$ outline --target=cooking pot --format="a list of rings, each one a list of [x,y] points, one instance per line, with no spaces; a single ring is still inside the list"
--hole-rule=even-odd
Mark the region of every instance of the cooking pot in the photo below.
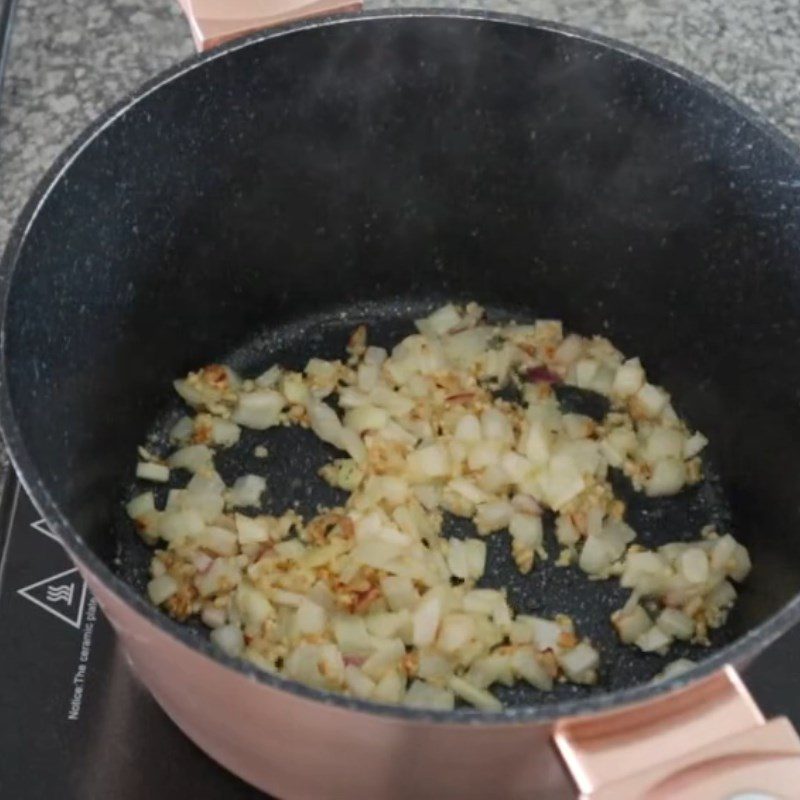
[[[132,668],[177,725],[210,756],[262,790],[284,798],[561,798],[668,798],[797,797],[800,742],[786,719],[763,720],[737,671],[798,619],[800,578],[800,162],[795,145],[718,89],[677,67],[633,48],[560,25],[489,13],[419,9],[313,18],[236,39],[236,34],[297,15],[331,9],[327,4],[266,10],[258,3],[184,1],[198,46],[225,43],[162,74],[99,119],[52,167],[18,221],[2,262],[2,425],[11,458],[34,502],[68,549],[119,635]],[[696,530],[713,511],[750,550],[755,568],[727,625],[687,674],[653,683],[659,658],[611,644],[603,583],[573,582],[567,569],[545,587],[535,571],[519,596],[533,607],[580,607],[576,618],[600,644],[604,662],[600,685],[512,695],[503,712],[435,711],[389,707],[308,688],[217,652],[199,630],[171,621],[142,597],[149,553],[119,512],[138,444],[166,408],[171,379],[214,358],[305,357],[360,321],[387,332],[422,309],[451,298],[472,299],[520,318],[557,317],[584,333],[600,332],[650,365],[692,423],[709,435],[711,487],[664,506],[643,535],[652,545]],[[303,454],[288,452],[283,467],[302,466]]]

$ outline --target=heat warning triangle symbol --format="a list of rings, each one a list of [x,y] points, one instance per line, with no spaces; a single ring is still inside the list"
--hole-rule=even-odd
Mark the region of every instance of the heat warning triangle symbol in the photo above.
[[[61,541],[57,535],[52,532],[44,518],[41,518],[31,523],[31,527],[61,545]]]
[[[77,568],[72,568],[17,590],[19,594],[39,607],[75,628],[80,629],[86,599],[87,587]]]

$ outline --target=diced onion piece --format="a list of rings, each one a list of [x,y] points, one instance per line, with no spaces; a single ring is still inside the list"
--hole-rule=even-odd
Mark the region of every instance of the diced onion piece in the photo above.
[[[415,708],[429,708],[443,710],[452,710],[455,705],[455,698],[453,692],[443,688],[435,686],[422,680],[415,680],[408,689],[404,698],[404,706]]]
[[[463,580],[480,578],[485,567],[486,551],[486,546],[484,542],[475,539],[469,540],[450,539],[447,559],[448,567],[453,577]]]
[[[479,504],[474,520],[478,534],[485,535],[506,528],[511,521],[513,514],[513,507],[510,502],[503,500]]]
[[[213,560],[209,569],[204,573],[195,575],[193,583],[202,597],[208,597],[215,594],[223,589],[227,591],[237,586],[241,581],[241,573],[236,564],[234,559],[228,558],[218,558]]]
[[[250,474],[247,474],[236,479],[233,485],[227,492],[226,499],[229,506],[236,507],[258,507],[261,503],[261,497],[266,489],[266,480],[262,477]]]
[[[193,509],[175,512],[165,512],[160,516],[158,524],[158,534],[167,541],[174,542],[184,541],[200,534],[204,528],[204,521],[201,515]]]
[[[549,506],[555,510],[559,510],[582,491],[586,485],[580,471],[576,466],[574,461],[566,454],[558,453],[551,458],[546,474],[542,481],[546,499]]]
[[[206,526],[202,532],[196,536],[194,540],[198,546],[210,550],[215,553],[228,556],[233,555],[237,552],[237,535],[233,531],[217,526]]]
[[[683,640],[687,640],[691,639],[695,631],[695,623],[691,618],[679,610],[671,608],[665,608],[661,612],[656,620],[658,627],[667,634],[677,639]]]
[[[493,440],[503,442],[510,444],[513,440],[513,429],[509,420],[504,413],[494,407],[490,406],[483,411],[480,418],[481,424],[482,438],[486,440]]]
[[[682,554],[680,558],[680,568],[683,575],[690,583],[698,584],[703,583],[708,579],[709,573],[709,564],[707,555],[705,551],[698,547],[688,547]]]
[[[344,425],[359,433],[370,430],[381,430],[389,421],[389,413],[383,408],[373,405],[363,405],[356,408],[351,408],[346,412],[344,420]]]
[[[448,475],[450,471],[450,458],[447,448],[440,444],[434,444],[419,449],[411,453],[408,457],[407,462],[409,473],[419,480],[427,480],[433,478],[440,478]]]
[[[550,457],[550,446],[549,437],[544,428],[539,422],[532,422],[527,431],[521,439],[519,449],[523,453],[530,463],[532,468],[538,468],[546,465]]]
[[[175,451],[167,460],[168,465],[172,468],[179,469],[185,469],[191,472],[196,473],[206,471],[213,471],[213,455],[211,450],[205,445],[190,445]]]
[[[571,519],[567,516],[560,516],[556,517],[556,537],[559,543],[565,546],[570,547],[579,541],[580,536]]]
[[[301,635],[307,635],[320,634],[325,630],[327,618],[325,610],[311,600],[304,598],[297,609],[296,618],[297,629]]]
[[[524,646],[516,648],[511,657],[511,664],[515,673],[533,686],[544,691],[550,691],[553,686],[553,679],[539,661],[533,647]]]
[[[573,376],[573,380],[575,385],[581,388],[590,388],[592,382],[598,369],[598,362],[590,358],[582,358],[574,365]]]
[[[368,365],[379,366],[385,361],[388,355],[387,351],[383,348],[370,345],[366,350],[363,357],[363,362]]]
[[[275,616],[275,609],[263,592],[247,582],[241,582],[236,591],[236,604],[244,623],[256,635],[265,621]]]
[[[361,667],[362,671],[374,681],[379,681],[388,670],[395,668],[406,653],[405,646],[401,639],[391,639],[376,643],[376,649],[364,662]]]
[[[465,414],[459,419],[454,432],[454,436],[457,440],[469,443],[478,442],[481,438],[481,424],[477,416],[470,414]]]
[[[635,643],[638,648],[645,652],[652,652],[665,653],[672,640],[672,636],[664,631],[658,626],[654,625],[638,637]]]
[[[484,503],[490,500],[490,496],[470,480],[463,478],[457,478],[450,481],[447,488],[458,493],[473,504]]]
[[[584,349],[584,341],[581,337],[574,334],[570,334],[564,338],[557,348],[554,354],[554,361],[565,366],[569,366],[580,357]]]
[[[255,378],[254,383],[258,386],[264,388],[273,388],[278,384],[283,374],[282,368],[278,365],[273,365],[265,371],[262,374]]]
[[[235,516],[235,520],[238,542],[243,545],[266,542],[270,540],[270,530],[264,519],[253,518],[237,513]]]
[[[453,304],[448,304],[433,312],[428,317],[416,321],[416,326],[421,333],[433,336],[440,336],[459,325],[461,318],[457,309]]]
[[[511,656],[507,653],[501,653],[497,651],[478,658],[470,665],[466,678],[469,683],[481,689],[485,689],[495,683],[501,683],[508,686],[513,685],[515,676],[512,666]]]
[[[737,543],[732,559],[733,563],[728,565],[728,575],[734,580],[741,583],[748,575],[752,567],[751,561],[749,553],[745,547]]]
[[[240,427],[233,421],[215,417],[211,420],[211,438],[214,443],[223,447],[230,447],[234,445],[239,441],[241,433]]]
[[[674,458],[665,458],[656,462],[653,466],[651,475],[647,481],[645,487],[646,495],[653,497],[674,495],[685,485],[687,475],[684,461]]]
[[[281,382],[281,391],[289,404],[304,406],[308,404],[310,397],[310,393],[305,381],[304,376],[300,373],[294,372],[284,373]]]
[[[654,463],[666,458],[673,459],[683,459],[684,437],[681,432],[673,428],[659,426],[653,428],[646,440],[642,454],[644,459],[649,462]]]
[[[375,689],[375,683],[370,679],[357,667],[352,665],[347,665],[344,670],[344,679],[347,687],[356,698],[367,699],[372,695]]]
[[[192,418],[188,416],[182,416],[173,426],[170,430],[169,437],[171,441],[183,444],[187,443],[191,438],[194,430],[194,426]]]
[[[269,389],[259,389],[252,392],[241,394],[237,405],[232,415],[232,420],[240,426],[258,430],[264,430],[279,424],[281,413],[286,403],[284,396],[279,392]]]
[[[354,616],[338,615],[333,619],[333,632],[338,645],[343,654],[347,655],[351,654],[356,655],[369,654],[374,649],[372,641],[363,618]]]
[[[612,621],[622,642],[626,644],[633,644],[647,631],[651,628],[653,624],[651,619],[645,610],[641,605],[637,604],[631,608],[627,608],[617,612],[612,615]]]
[[[579,567],[589,575],[602,576],[606,575],[611,564],[612,559],[607,547],[600,536],[588,536],[581,551],[579,559]]]
[[[402,418],[411,412],[415,406],[415,402],[411,399],[383,385],[378,385],[370,394],[370,399],[372,403],[387,410],[393,416],[397,418]]]
[[[365,621],[370,634],[377,637],[387,639],[399,637],[404,639],[408,638],[405,631],[410,628],[411,616],[407,609],[394,612],[381,612],[368,615]]]
[[[179,588],[179,584],[173,577],[168,574],[164,574],[151,580],[147,585],[147,590],[149,598],[154,605],[160,605],[178,592]]]
[[[372,699],[378,702],[393,704],[401,703],[405,694],[405,679],[395,670],[388,671],[376,686],[372,695]]]
[[[210,604],[205,604],[201,613],[201,620],[206,626],[213,629],[221,627],[227,623],[227,615],[224,609],[215,606]]]
[[[136,496],[129,501],[126,506],[126,512],[131,519],[136,519],[155,511],[155,499],[152,492],[146,492]]]
[[[714,570],[721,573],[725,573],[735,554],[737,545],[736,540],[728,534],[717,539],[711,552],[711,565]]]
[[[411,579],[406,577],[389,575],[382,577],[380,581],[381,590],[386,599],[391,610],[395,611],[413,608],[419,601],[419,595]]]
[[[477,708],[487,711],[497,711],[502,710],[502,703],[486,690],[477,687],[463,679],[453,675],[449,681],[449,687],[458,697]]]
[[[686,459],[689,459],[697,455],[705,448],[708,443],[708,439],[703,434],[698,431],[691,435],[684,443],[682,456]]]
[[[469,615],[452,613],[445,616],[442,620],[436,641],[439,649],[445,653],[454,653],[464,647],[475,635],[475,623]]]
[[[366,449],[363,442],[358,433],[348,428],[342,428],[338,447],[344,450],[359,464],[363,464],[366,460],[367,456]]]
[[[645,381],[645,373],[638,358],[634,358],[628,360],[619,366],[613,380],[611,388],[611,396],[622,399],[626,399],[637,393],[642,387]]]
[[[533,470],[533,466],[527,458],[513,451],[509,451],[503,455],[501,462],[501,466],[511,481],[518,484],[523,482],[526,478]]]
[[[682,658],[671,662],[665,666],[663,670],[654,677],[652,681],[665,680],[676,677],[685,673],[692,669],[696,663],[688,659]]]
[[[152,462],[138,462],[136,470],[136,477],[140,479],[163,483],[168,482],[170,477],[170,469],[165,465]]]
[[[229,624],[218,628],[212,631],[210,635],[211,640],[227,655],[233,657],[237,657],[241,655],[244,649],[244,638],[242,632],[238,626]]]
[[[436,637],[441,618],[442,606],[440,597],[429,592],[420,602],[412,617],[413,633],[412,637],[414,646],[422,648],[432,644]]]
[[[586,642],[581,642],[573,648],[557,653],[557,659],[564,672],[571,681],[578,683],[590,684],[596,682],[596,670],[599,664],[599,653]]]
[[[630,410],[633,417],[637,419],[654,419],[658,417],[668,404],[669,400],[669,395],[661,388],[649,383],[645,383],[630,399]]]
[[[733,605],[736,599],[736,590],[730,582],[726,581],[722,581],[714,587],[705,600],[706,608],[710,609],[719,610],[726,609]]]
[[[509,531],[512,537],[528,548],[538,550],[542,547],[543,535],[543,528],[541,516],[535,515],[525,514],[517,512],[512,515],[509,525]]]

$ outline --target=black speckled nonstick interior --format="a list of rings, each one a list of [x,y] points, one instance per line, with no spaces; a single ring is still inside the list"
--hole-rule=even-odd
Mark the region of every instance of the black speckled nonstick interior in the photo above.
[[[797,617],[800,580],[800,166],[795,148],[737,104],[678,69],[600,39],[528,20],[456,12],[401,12],[299,24],[193,60],[135,96],[95,127],[52,171],[19,223],[4,260],[3,380],[0,407],[10,451],[35,499],[75,552],[138,610],[201,650],[199,633],[162,619],[139,597],[147,554],[119,513],[138,444],[179,408],[171,398],[171,379],[208,361],[226,359],[253,371],[275,360],[299,366],[310,355],[339,356],[351,327],[366,320],[376,341],[389,342],[410,328],[411,319],[447,299],[480,301],[497,317],[557,317],[577,332],[606,334],[625,352],[641,356],[654,380],[670,389],[681,412],[710,438],[708,482],[672,500],[646,501],[631,495],[631,519],[645,545],[693,537],[706,522],[717,521],[750,547],[755,567],[732,618],[711,649],[671,653],[706,659],[695,675],[729,658],[740,661]],[[629,688],[648,681],[664,661],[616,645],[607,616],[625,597],[613,586],[546,563],[524,578],[511,565],[504,534],[490,538],[489,585],[508,585],[514,607],[545,614],[566,611],[603,651],[602,682],[596,689],[562,687],[551,695],[509,689],[509,715],[553,714],[596,707],[658,690]],[[267,467],[270,509],[296,500],[307,510],[336,496],[312,475],[331,453],[302,430],[247,433],[244,445],[223,460],[223,473]],[[245,460],[258,440],[272,450],[267,462]]]

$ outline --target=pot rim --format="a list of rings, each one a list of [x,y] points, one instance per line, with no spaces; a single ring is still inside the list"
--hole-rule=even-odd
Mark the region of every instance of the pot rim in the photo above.
[[[390,706],[315,689],[283,677],[263,672],[253,665],[219,652],[208,639],[199,639],[155,607],[116,574],[89,548],[56,503],[29,455],[12,406],[7,379],[8,360],[6,326],[8,299],[18,257],[44,203],[73,163],[98,136],[134,106],[169,83],[232,52],[271,40],[322,27],[397,19],[439,18],[534,28],[594,44],[657,68],[705,93],[758,129],[773,145],[791,158],[800,170],[800,147],[773,125],[724,90],[688,70],[640,48],[572,26],[519,15],[489,11],[441,8],[402,8],[315,17],[254,33],[202,54],[193,55],[153,77],[102,114],[71,143],[41,178],[14,225],[0,264],[0,424],[8,451],[21,483],[70,554],[92,572],[95,578],[140,616],[197,653],[261,684],[330,706],[392,718],[444,724],[477,724],[500,725],[547,722],[558,718],[600,713],[623,705],[644,702],[686,686],[729,664],[743,664],[773,641],[800,619],[800,593],[791,599],[780,611],[680,676],[655,683],[642,684],[582,698],[528,706],[513,706],[494,713],[462,708],[450,712]]]

